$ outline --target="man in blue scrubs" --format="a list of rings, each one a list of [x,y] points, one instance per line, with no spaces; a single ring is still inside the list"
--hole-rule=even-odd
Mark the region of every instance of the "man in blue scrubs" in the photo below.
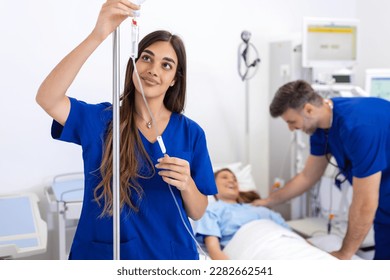
[[[375,259],[390,259],[390,123],[390,102],[383,99],[365,97],[324,99],[312,89],[310,85],[304,81],[298,80],[284,85],[277,91],[270,106],[271,117],[281,117],[287,123],[290,130],[300,129],[311,136],[310,140],[311,152],[303,170],[288,182],[281,190],[274,192],[267,198],[258,202],[258,205],[270,206],[284,202],[303,193],[312,187],[322,176],[330,160],[331,154],[335,159],[340,172],[346,177],[353,187],[353,197],[349,210],[348,228],[341,248],[331,254],[341,259],[350,259],[358,249],[374,222],[375,240]]]

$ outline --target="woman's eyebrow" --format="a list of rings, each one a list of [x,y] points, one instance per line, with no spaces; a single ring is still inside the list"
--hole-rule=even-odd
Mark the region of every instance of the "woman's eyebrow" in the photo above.
[[[174,64],[176,64],[176,63],[172,58],[168,57],[165,57],[162,59],[170,62]]]
[[[176,63],[172,58],[168,57],[165,57],[162,59],[170,62],[176,64]],[[146,49],[142,52],[145,52],[154,57],[156,55],[150,50]]]

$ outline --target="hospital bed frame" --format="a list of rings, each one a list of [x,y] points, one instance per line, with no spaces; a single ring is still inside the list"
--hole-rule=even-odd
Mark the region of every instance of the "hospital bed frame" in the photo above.
[[[340,222],[334,223],[331,229],[331,233],[327,233],[328,225],[328,220],[324,218],[320,217],[309,217],[301,219],[287,221],[287,224],[296,232],[305,238],[311,238],[316,237],[337,236],[342,240],[346,233],[347,226],[347,222]],[[374,254],[375,246],[373,226],[371,228],[367,235],[360,246],[359,250],[356,254],[360,257],[367,259],[372,259]],[[323,237],[321,243],[327,242],[330,240],[335,240],[330,238],[328,241]],[[323,249],[325,248],[319,247]],[[336,250],[337,248],[333,248]]]
[[[82,172],[76,172],[72,173],[67,173],[58,175],[54,177],[51,186],[45,189],[45,194],[49,203],[50,211],[56,215],[57,219],[58,243],[58,257],[61,261],[68,258],[67,246],[68,247],[67,233],[74,230],[75,226],[68,223],[72,221],[75,222],[80,218],[84,191],[84,176]]]

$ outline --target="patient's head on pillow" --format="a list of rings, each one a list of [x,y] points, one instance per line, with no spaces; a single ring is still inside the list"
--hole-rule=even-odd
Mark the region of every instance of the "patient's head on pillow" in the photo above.
[[[213,171],[216,172],[222,169],[223,169],[227,168],[233,172],[237,179],[239,186],[240,191],[256,191],[256,184],[254,178],[252,174],[252,168],[250,164],[244,165],[240,162],[234,162],[232,163],[213,164]]]
[[[235,175],[231,170],[227,168],[223,168],[214,173],[214,175],[218,191],[218,194],[214,195],[217,200],[221,200],[228,203],[237,203],[239,198],[239,192],[237,179]]]
[[[228,203],[249,203],[256,199],[259,199],[260,197],[255,191],[251,191],[239,192],[239,185],[236,177],[234,173],[228,168],[222,168],[214,173],[216,183],[218,190],[218,194],[214,196],[217,200],[221,200]]]

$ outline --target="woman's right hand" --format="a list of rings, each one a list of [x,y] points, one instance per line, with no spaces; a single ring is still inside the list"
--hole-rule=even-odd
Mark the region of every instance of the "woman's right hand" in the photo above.
[[[108,0],[103,4],[95,27],[92,32],[87,38],[59,62],[42,83],[38,91],[36,98],[37,103],[54,119],[59,123],[64,125],[68,117],[70,110],[70,101],[66,94],[67,90],[73,82],[80,69],[88,58],[100,44],[108,36],[128,17],[133,15],[134,10],[139,10],[139,6],[127,0]]]
[[[92,33],[98,38],[103,41],[105,39],[123,22],[126,18],[134,16],[134,10],[139,10],[140,6],[133,3],[127,0],[107,0],[102,6],[94,29]]]

